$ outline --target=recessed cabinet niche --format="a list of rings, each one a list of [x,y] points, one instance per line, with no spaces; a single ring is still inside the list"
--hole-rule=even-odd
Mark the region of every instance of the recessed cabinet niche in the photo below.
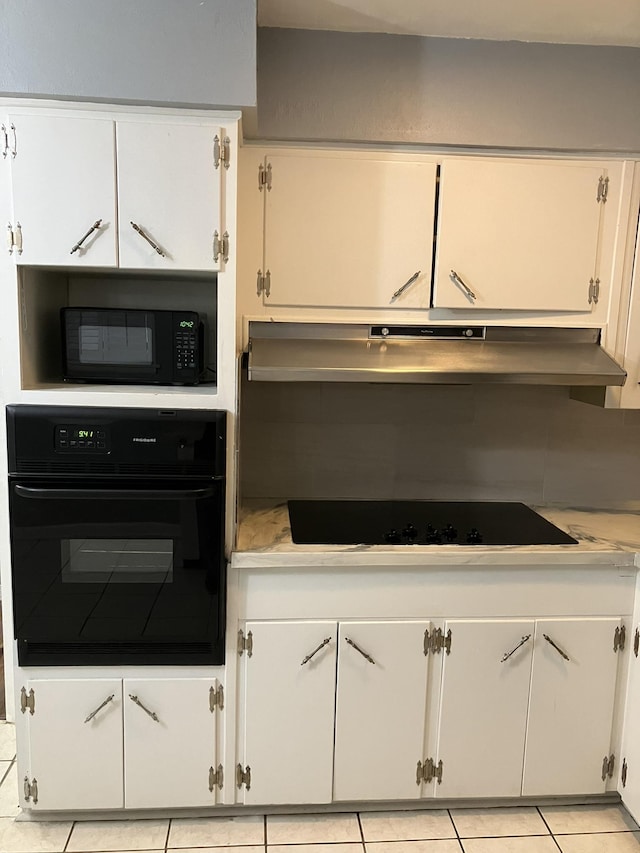
[[[218,242],[224,235],[222,196],[224,179],[225,133],[219,126],[179,121],[109,120],[105,118],[17,114],[9,116],[4,125],[8,130],[9,150],[6,165],[11,175],[12,213],[7,242],[17,264],[80,267],[84,266],[168,270],[220,270],[227,250]]]
[[[62,346],[60,309],[68,306],[128,309],[187,310],[196,312],[204,317],[206,333],[205,352],[212,382],[205,382],[189,389],[198,393],[210,391],[214,382],[213,368],[217,351],[217,276],[139,273],[135,274],[65,270],[47,270],[36,267],[23,267],[19,270],[20,352],[21,384],[22,389],[73,388],[93,388],[97,386],[62,382]],[[146,386],[153,391],[160,386]]]

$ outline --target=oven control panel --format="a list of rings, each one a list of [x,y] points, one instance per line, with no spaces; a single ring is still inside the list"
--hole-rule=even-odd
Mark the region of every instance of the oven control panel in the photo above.
[[[109,451],[109,440],[108,431],[103,427],[98,428],[89,424],[84,426],[72,425],[55,425],[55,451],[71,451],[104,453]]]

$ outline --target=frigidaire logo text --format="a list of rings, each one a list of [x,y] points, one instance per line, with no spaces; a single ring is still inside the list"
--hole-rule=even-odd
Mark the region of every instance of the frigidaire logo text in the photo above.
[[[157,438],[153,437],[133,437],[132,440],[135,443],[155,443],[157,442]]]

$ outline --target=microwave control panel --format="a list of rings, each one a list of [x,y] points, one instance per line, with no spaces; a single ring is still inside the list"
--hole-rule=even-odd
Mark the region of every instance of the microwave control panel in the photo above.
[[[105,453],[109,451],[108,440],[108,432],[102,427],[98,428],[88,424],[84,426],[70,425],[56,425],[55,430],[55,450],[60,451],[72,451]]]

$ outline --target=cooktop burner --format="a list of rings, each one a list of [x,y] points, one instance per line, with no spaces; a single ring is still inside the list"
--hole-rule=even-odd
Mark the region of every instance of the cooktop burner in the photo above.
[[[446,544],[469,545],[507,545],[578,544],[576,540],[522,503],[508,502],[446,502],[432,501],[290,500],[288,504],[293,542],[299,544],[356,544],[431,545]]]

